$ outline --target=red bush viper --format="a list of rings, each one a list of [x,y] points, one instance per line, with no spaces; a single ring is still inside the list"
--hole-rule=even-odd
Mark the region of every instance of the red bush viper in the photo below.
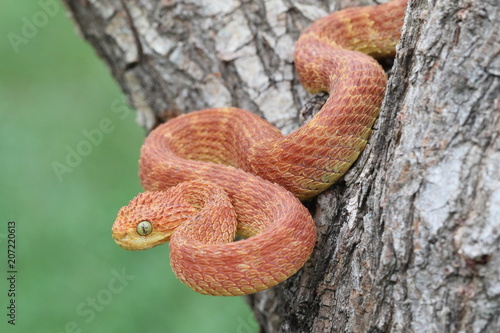
[[[172,267],[176,275],[191,288],[203,294],[220,295],[240,295],[261,291],[282,282],[302,267],[312,252],[316,239],[314,222],[308,211],[299,201],[313,197],[328,188],[346,172],[364,148],[378,114],[385,90],[387,76],[374,58],[394,55],[402,24],[407,0],[396,0],[382,5],[342,10],[319,20],[303,32],[296,45],[295,65],[302,84],[311,93],[329,91],[329,98],[318,114],[308,123],[286,136],[267,122],[247,111],[234,108],[209,109],[186,114],[159,126],[149,134],[141,150],[140,177],[145,191],[120,210],[112,230],[115,241],[126,250],[142,250],[170,241]],[[233,243],[236,234],[246,238]]]

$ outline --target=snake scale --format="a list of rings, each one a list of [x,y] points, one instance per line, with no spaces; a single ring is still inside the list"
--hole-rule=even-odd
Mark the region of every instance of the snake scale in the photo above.
[[[314,197],[336,182],[350,167],[364,148],[378,114],[385,91],[387,76],[375,58],[393,56],[399,39],[407,0],[395,0],[382,5],[345,9],[318,20],[302,33],[295,47],[295,66],[301,82],[309,93],[326,91],[330,96],[316,116],[303,126],[286,136],[266,121],[247,111],[235,108],[206,109],[177,117],[159,126],[148,135],[141,149],[139,172],[142,186],[146,189],[120,210],[112,229],[113,238],[122,247],[129,250],[144,250],[170,241],[170,262],[174,272],[180,280],[197,292],[214,295],[240,295],[258,292],[280,283],[298,271],[308,259],[314,248],[316,239],[315,225],[310,214],[300,201]],[[234,241],[237,234],[244,239]]]

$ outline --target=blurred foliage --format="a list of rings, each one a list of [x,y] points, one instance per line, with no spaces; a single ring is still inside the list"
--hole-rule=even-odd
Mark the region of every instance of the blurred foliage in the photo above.
[[[243,298],[205,297],[192,291],[178,281],[169,268],[168,245],[142,252],[129,252],[117,247],[110,235],[110,229],[118,210],[141,190],[137,175],[137,160],[145,132],[134,121],[134,112],[124,105],[124,97],[105,66],[88,44],[79,37],[63,6],[54,0],[26,1],[4,0],[0,20],[0,127],[0,195],[1,298],[0,332],[41,332],[256,332],[256,324]],[[7,252],[5,243],[9,219],[16,222],[17,252],[16,327],[7,324]],[[44,8],[51,4],[58,7]]]

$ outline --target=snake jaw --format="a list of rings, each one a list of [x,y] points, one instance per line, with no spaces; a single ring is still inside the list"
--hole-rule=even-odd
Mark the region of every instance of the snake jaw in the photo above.
[[[119,224],[114,224],[112,230],[112,236],[115,241],[118,245],[124,249],[133,251],[142,250],[148,249],[165,243],[169,241],[172,234],[174,230],[163,232],[154,231],[150,234],[145,236],[139,235],[135,229],[137,228],[131,228],[121,229]]]

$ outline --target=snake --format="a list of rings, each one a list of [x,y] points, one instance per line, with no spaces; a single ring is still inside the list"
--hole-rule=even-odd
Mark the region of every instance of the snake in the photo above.
[[[316,230],[313,218],[302,202],[313,198],[339,180],[356,160],[365,147],[384,98],[387,75],[377,59],[394,56],[401,32],[407,0],[394,0],[387,3],[373,6],[348,8],[331,14],[316,21],[302,32],[295,46],[294,63],[300,82],[309,93],[327,92],[329,96],[319,112],[308,122],[286,136],[265,120],[249,111],[233,107],[205,109],[181,115],[158,126],[150,132],[142,145],[139,162],[139,176],[144,192],[140,193],[126,206],[121,208],[112,227],[112,237],[118,245],[127,250],[145,250],[170,241],[170,264],[176,276],[191,289],[202,294],[228,296],[245,295],[261,291],[283,282],[304,266],[315,248]]]

